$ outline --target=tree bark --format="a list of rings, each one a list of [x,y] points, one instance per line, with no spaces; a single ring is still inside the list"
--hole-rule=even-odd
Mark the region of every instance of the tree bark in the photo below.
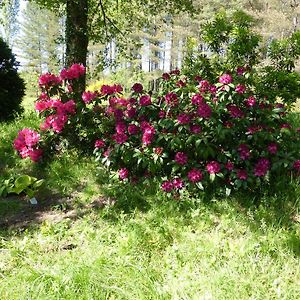
[[[66,68],[75,63],[83,64],[85,67],[87,62],[88,42],[88,26],[87,22],[88,14],[88,0],[67,0],[66,5]],[[80,86],[83,91],[85,88],[85,76],[81,78]]]

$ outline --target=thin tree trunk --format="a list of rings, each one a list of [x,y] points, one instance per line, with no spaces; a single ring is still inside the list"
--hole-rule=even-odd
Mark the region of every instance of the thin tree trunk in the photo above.
[[[75,63],[79,63],[85,66],[87,61],[88,35],[87,17],[88,15],[88,0],[67,0],[66,11],[66,66],[68,67]],[[81,78],[80,87],[83,91],[85,88],[85,76]]]

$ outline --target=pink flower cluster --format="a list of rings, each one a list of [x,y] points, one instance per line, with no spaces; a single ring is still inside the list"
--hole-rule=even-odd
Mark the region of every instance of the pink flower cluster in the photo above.
[[[36,162],[39,161],[42,155],[42,150],[38,148],[38,144],[40,140],[40,135],[36,131],[26,128],[24,128],[24,129],[18,132],[18,136],[17,137],[14,141],[14,149],[17,150],[22,158],[30,157],[32,161]]]
[[[45,87],[47,89],[53,86],[57,86],[57,85],[61,84],[62,80],[61,78],[56,76],[53,74],[50,73],[46,73],[42,75],[39,78],[38,82],[40,87]]]
[[[48,110],[52,110],[52,114],[47,116],[44,123],[40,125],[42,130],[46,130],[52,128],[54,132],[58,133],[62,132],[63,129],[65,125],[68,120],[68,115],[74,115],[76,112],[76,105],[74,100],[70,100],[65,103],[58,99],[49,99],[51,100],[42,101],[38,101],[36,104],[36,110],[40,112],[40,113],[45,111]]]
[[[89,91],[85,91],[84,93],[83,91],[82,98],[83,102],[86,104],[88,104],[92,102],[98,95],[97,93]]]
[[[100,90],[102,95],[110,95],[122,93],[123,89],[121,85],[117,84],[115,84],[111,86],[107,85],[103,85]]]
[[[260,158],[256,164],[254,170],[254,175],[258,177],[265,176],[270,167],[270,161],[268,159],[264,158]]]
[[[72,80],[77,79],[85,74],[86,70],[84,66],[81,64],[73,64],[70,68],[66,69],[63,69],[60,73],[60,78],[63,80]]]
[[[172,180],[168,180],[163,182],[161,186],[162,190],[168,193],[175,189],[176,190],[181,190],[184,186],[184,181],[180,178],[175,178]]]

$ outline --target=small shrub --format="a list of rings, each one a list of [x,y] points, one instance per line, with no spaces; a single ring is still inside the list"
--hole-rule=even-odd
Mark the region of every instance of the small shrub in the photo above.
[[[10,119],[17,113],[22,112],[21,102],[24,95],[24,88],[25,90],[24,82],[19,76],[17,72],[17,68],[18,64],[16,61],[14,56],[9,48],[5,42],[0,38],[0,120],[6,120]]]

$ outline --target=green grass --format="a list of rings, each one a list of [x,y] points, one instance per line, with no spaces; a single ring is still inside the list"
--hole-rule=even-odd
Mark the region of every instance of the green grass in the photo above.
[[[18,158],[12,151],[11,142],[19,129],[25,126],[38,127],[38,120],[33,113],[27,112],[26,118],[0,125],[1,142],[0,146],[1,166],[5,174],[24,172],[46,179],[46,184],[36,197],[45,207],[32,209],[24,204],[24,199],[0,199],[0,225],[3,218],[12,218],[12,226],[0,228],[0,299],[48,299],[192,299],[298,299],[300,291],[300,187],[298,182],[284,183],[272,191],[266,191],[254,196],[242,194],[224,198],[185,198],[180,201],[169,199],[150,188],[126,187],[120,184],[110,184],[103,172],[95,169],[92,160],[73,153],[66,154],[41,167]],[[33,221],[24,228],[13,218],[16,214],[20,219],[25,208]],[[96,204],[104,197],[116,200],[115,204],[100,208]],[[97,171],[102,175],[97,177]]]

